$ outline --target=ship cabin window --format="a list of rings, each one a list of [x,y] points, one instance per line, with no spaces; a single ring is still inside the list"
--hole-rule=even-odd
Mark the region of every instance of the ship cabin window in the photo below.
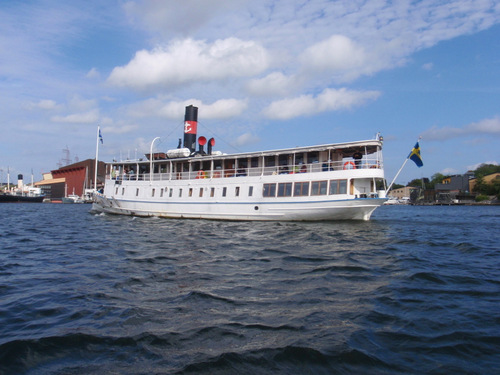
[[[237,164],[236,177],[247,176],[247,173],[248,163],[247,159],[237,159]]]
[[[180,163],[173,163],[172,167],[172,171],[175,173],[182,172],[182,164]]]
[[[202,163],[198,161],[195,161],[190,163],[190,170],[196,172],[202,170]]]
[[[116,186],[115,195],[118,195],[118,192],[119,188],[117,187]]]
[[[199,195],[200,198],[203,197],[203,192],[204,192],[203,188],[200,188]]]
[[[163,197],[164,191],[163,187],[160,191],[160,197]]]
[[[274,167],[276,165],[275,156],[276,155],[271,155],[269,156],[265,156],[265,167]]]
[[[149,165],[143,164],[141,164],[139,168],[139,172],[140,174],[144,174],[149,173]]]
[[[250,197],[254,196],[253,195],[253,186],[249,186],[248,195]]]
[[[213,187],[211,188],[210,197],[214,197],[215,193],[215,188]]]
[[[327,183],[329,183],[325,180],[326,181],[313,181],[311,184],[311,195],[326,195],[327,193]]]
[[[304,158],[304,153],[298,153],[296,154],[295,155],[295,165],[303,164],[305,163]]]
[[[189,175],[189,163],[182,163],[182,175],[183,177],[181,178],[185,178],[187,177],[184,177]]]
[[[346,194],[347,192],[347,182],[346,178],[341,180],[331,180],[330,183],[330,189],[329,193],[330,195],[341,194]]]
[[[294,188],[294,196],[308,196],[309,194],[309,182],[296,182]]]
[[[155,195],[155,191],[154,187],[151,191],[151,197],[154,197]]]
[[[136,191],[136,196],[140,195],[139,194],[139,188],[137,188]]]
[[[223,187],[222,194],[223,197],[226,197],[227,193],[227,188],[225,187]]]
[[[214,160],[214,172],[213,177],[217,178],[221,177],[222,163],[222,161],[220,160]]]
[[[254,157],[250,159],[250,163],[252,168],[257,168],[259,165],[259,157]]]
[[[233,159],[229,159],[224,161],[224,177],[232,177],[234,176],[235,160]]]
[[[125,195],[125,188],[122,188],[122,195]]]
[[[196,161],[191,163],[191,171],[196,171],[196,172],[201,170],[204,171],[209,171],[211,168],[211,162],[206,160],[204,161]]]
[[[279,166],[286,166],[293,163],[293,159],[292,155],[286,154],[281,154],[278,156],[278,160]]]
[[[169,197],[172,197],[173,195],[173,188],[170,188],[169,193]]]
[[[182,188],[180,188],[179,191],[179,197],[182,197]]]
[[[192,197],[193,193],[193,188],[189,188],[188,195],[190,197]]]
[[[314,163],[318,163],[319,161],[319,154],[316,150],[315,152],[311,152],[307,153],[307,163],[311,164]]]
[[[240,191],[240,187],[238,186],[236,187],[235,188],[235,196],[238,197],[239,197]]]
[[[276,195],[276,184],[272,183],[273,184],[264,184],[263,187],[263,197],[275,197]]]
[[[292,196],[292,183],[279,183],[278,186],[278,197],[288,197]]]

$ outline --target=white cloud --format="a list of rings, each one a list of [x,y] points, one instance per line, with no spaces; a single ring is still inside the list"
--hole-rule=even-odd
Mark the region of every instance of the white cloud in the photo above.
[[[100,74],[98,70],[94,67],[86,74],[86,78],[92,79],[99,78],[100,76]]]
[[[295,89],[296,83],[294,77],[286,77],[283,73],[279,72],[273,72],[262,78],[258,79],[254,79],[250,81],[247,85],[247,90],[252,94],[258,96],[271,96],[278,95],[283,96],[288,95],[291,91]]]
[[[57,108],[58,107],[56,102],[54,100],[44,99],[42,100],[41,100],[37,103],[32,104],[32,107],[35,107],[46,110],[52,110]]]
[[[478,122],[471,123],[463,127],[441,127],[443,128],[433,127],[422,134],[423,139],[428,140],[440,141],[455,138],[467,136],[474,136],[485,135],[500,136],[500,117],[495,117],[490,119],[485,119]]]
[[[332,35],[332,36],[307,48],[301,55],[299,59],[305,70],[315,72],[316,74],[327,73],[334,75],[340,81],[351,80],[358,77],[364,69],[367,61],[367,55],[363,47],[357,44],[346,36],[340,35]]]
[[[452,168],[446,168],[442,170],[441,169],[440,173],[446,176],[447,175],[454,175],[459,173],[460,172],[456,169]]]
[[[241,135],[233,142],[234,146],[238,147],[243,146],[247,146],[249,145],[258,143],[261,139],[259,137],[251,133],[248,132]]]
[[[433,68],[433,63],[426,63],[422,65],[422,69],[425,70],[432,70]]]
[[[82,98],[78,95],[74,95],[69,101],[68,104],[68,108],[72,111],[88,111],[96,107],[97,107],[97,100],[95,99],[86,99]]]
[[[169,1],[145,0],[127,1],[124,5],[124,9],[131,20],[147,29],[168,37],[173,33],[177,34],[190,35],[210,21],[213,17],[226,14],[233,10],[240,8],[248,0],[205,0],[201,1],[197,0]]]
[[[378,91],[361,91],[349,90],[345,88],[337,89],[327,89],[315,97],[311,95],[303,95],[295,98],[279,100],[272,103],[262,112],[267,118],[284,120],[305,115],[312,115],[327,111],[331,111],[347,109],[364,104],[368,100],[374,100],[378,98],[380,94]]]
[[[150,51],[144,50],[137,52],[134,58],[125,66],[114,68],[107,81],[113,85],[138,89],[177,86],[194,82],[202,82],[222,80],[229,78],[253,76],[265,70],[269,64],[269,56],[267,51],[259,44],[253,41],[244,41],[236,38],[218,39],[210,44],[204,41],[189,39],[175,41],[164,47],[158,47]]]
[[[119,125],[115,126],[106,126],[102,128],[102,134],[104,138],[107,134],[123,134],[128,133],[137,129],[139,129],[137,125]]]
[[[205,119],[223,119],[238,116],[247,108],[247,104],[245,100],[227,99],[222,99],[210,104],[205,104],[199,100],[192,99],[180,102],[171,102],[162,107],[160,111],[163,116],[174,119],[182,119],[184,115],[186,106],[191,105],[198,107],[199,116]]]
[[[52,116],[51,121],[59,123],[71,123],[80,124],[93,123],[97,124],[99,117],[99,110],[96,109],[81,113],[72,114],[65,116]]]
[[[248,105],[246,100],[230,99],[221,99],[216,101],[211,104],[206,104],[197,99],[189,99],[181,101],[169,101],[166,105],[163,99],[153,98],[133,105],[129,107],[128,112],[131,116],[139,117],[156,116],[168,118],[176,120],[182,120],[184,116],[186,106],[193,105],[199,108],[200,115],[205,119],[224,119],[234,117],[241,115]]]
[[[486,161],[486,162],[474,164],[475,165],[470,165],[466,167],[468,171],[469,170],[475,170],[481,166],[481,165],[486,164],[499,165],[497,161]]]

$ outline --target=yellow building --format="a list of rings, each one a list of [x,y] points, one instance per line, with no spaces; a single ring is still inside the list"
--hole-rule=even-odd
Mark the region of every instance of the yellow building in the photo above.
[[[416,187],[408,186],[405,187],[396,189],[392,189],[388,194],[389,197],[400,199],[406,198],[410,198],[411,193],[412,191],[417,189]]]
[[[483,177],[484,183],[490,185],[488,184],[493,184],[496,180],[500,180],[500,173],[492,173],[494,174],[487,175]],[[476,182],[477,179],[475,178],[470,180],[469,181],[469,191],[475,191],[472,189],[474,189]]]

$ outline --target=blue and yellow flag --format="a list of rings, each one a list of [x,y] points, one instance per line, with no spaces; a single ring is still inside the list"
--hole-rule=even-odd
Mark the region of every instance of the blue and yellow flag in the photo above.
[[[415,162],[415,163],[418,167],[422,167],[423,166],[423,162],[420,153],[420,149],[419,142],[417,142],[412,150],[408,156],[408,158]]]

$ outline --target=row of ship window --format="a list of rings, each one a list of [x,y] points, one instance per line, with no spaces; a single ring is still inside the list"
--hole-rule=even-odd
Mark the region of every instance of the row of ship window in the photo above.
[[[347,194],[347,179],[339,179],[339,180],[302,182],[268,183],[263,185],[263,197],[279,197],[328,195]],[[158,192],[160,198],[168,195],[171,199],[174,195],[174,188],[151,188],[151,197],[156,197]],[[188,197],[194,196],[194,188],[187,188]],[[215,197],[215,187],[210,187],[209,197]],[[249,186],[248,193],[249,197],[253,196],[254,186]],[[235,197],[239,197],[241,189],[238,185],[235,189]],[[201,187],[198,192],[198,196],[203,198],[205,189]],[[227,187],[222,187],[222,197],[227,197]],[[183,197],[183,188],[178,188],[178,197]],[[125,187],[121,187],[121,194],[125,196]],[[140,189],[136,187],[136,196],[139,196]],[[116,187],[115,195],[119,194],[119,187]]]

